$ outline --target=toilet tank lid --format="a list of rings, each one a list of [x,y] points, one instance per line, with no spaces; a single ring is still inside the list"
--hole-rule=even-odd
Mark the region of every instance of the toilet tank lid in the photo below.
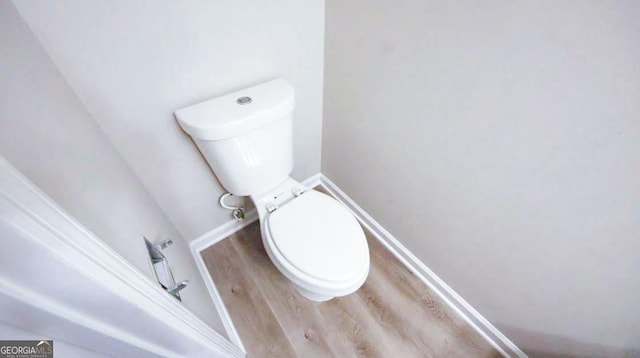
[[[181,127],[193,137],[202,140],[221,140],[246,133],[276,121],[289,114],[293,111],[295,102],[293,85],[283,79],[276,79],[261,84],[228,94],[181,109],[175,112],[175,116]]]

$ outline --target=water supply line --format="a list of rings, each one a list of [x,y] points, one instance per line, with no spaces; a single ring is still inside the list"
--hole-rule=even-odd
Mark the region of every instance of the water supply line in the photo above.
[[[226,204],[225,203],[226,198],[227,198],[234,195],[228,192],[222,195],[219,200],[219,203],[222,208],[233,211],[232,212],[232,216],[236,221],[240,221],[244,219],[245,217],[244,207],[242,206],[233,206]]]

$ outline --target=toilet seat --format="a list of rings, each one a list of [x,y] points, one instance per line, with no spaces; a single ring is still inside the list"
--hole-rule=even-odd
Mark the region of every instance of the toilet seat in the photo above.
[[[359,223],[345,207],[329,196],[311,190],[296,198],[272,213],[267,218],[265,227],[268,231],[270,249],[279,263],[291,274],[306,282],[314,282],[322,286],[331,287],[350,286],[355,281],[360,281],[364,272],[368,272],[369,258],[367,242]]]

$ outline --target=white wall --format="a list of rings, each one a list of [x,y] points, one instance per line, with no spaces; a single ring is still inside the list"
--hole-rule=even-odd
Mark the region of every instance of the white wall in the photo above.
[[[493,323],[529,353],[580,355],[594,345],[629,351],[640,348],[640,239],[640,38],[640,3],[636,1],[561,1],[527,2],[489,1],[476,2],[372,1],[368,2],[328,0],[326,12],[325,84],[322,171]]]
[[[275,2],[253,1],[157,1],[135,0],[98,1],[66,0],[62,3],[25,0],[15,3],[57,66],[107,135],[181,233],[188,239],[193,239],[232,219],[229,212],[218,207],[217,200],[223,191],[189,137],[180,130],[173,116],[175,110],[219,95],[277,77],[284,77],[296,86],[297,107],[295,114],[295,166],[292,176],[302,180],[320,171],[324,8],[323,1],[282,0]]]
[[[166,251],[177,280],[189,279],[190,285],[182,293],[184,304],[218,331],[224,333],[219,317],[213,306],[186,242],[180,235],[100,129],[40,45],[11,2],[0,0],[0,107],[0,153],[61,206],[131,263],[154,280],[142,235],[154,241],[169,237],[174,239],[175,245]]]

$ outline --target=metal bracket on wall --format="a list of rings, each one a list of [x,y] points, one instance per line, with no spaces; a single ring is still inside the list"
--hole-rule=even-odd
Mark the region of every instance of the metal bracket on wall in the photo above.
[[[151,243],[148,239],[144,238],[156,278],[163,289],[180,301],[181,301],[180,293],[178,292],[187,287],[188,283],[187,280],[176,283],[174,278],[166,256],[161,251],[172,245],[173,241],[169,239],[164,240],[155,244]]]

